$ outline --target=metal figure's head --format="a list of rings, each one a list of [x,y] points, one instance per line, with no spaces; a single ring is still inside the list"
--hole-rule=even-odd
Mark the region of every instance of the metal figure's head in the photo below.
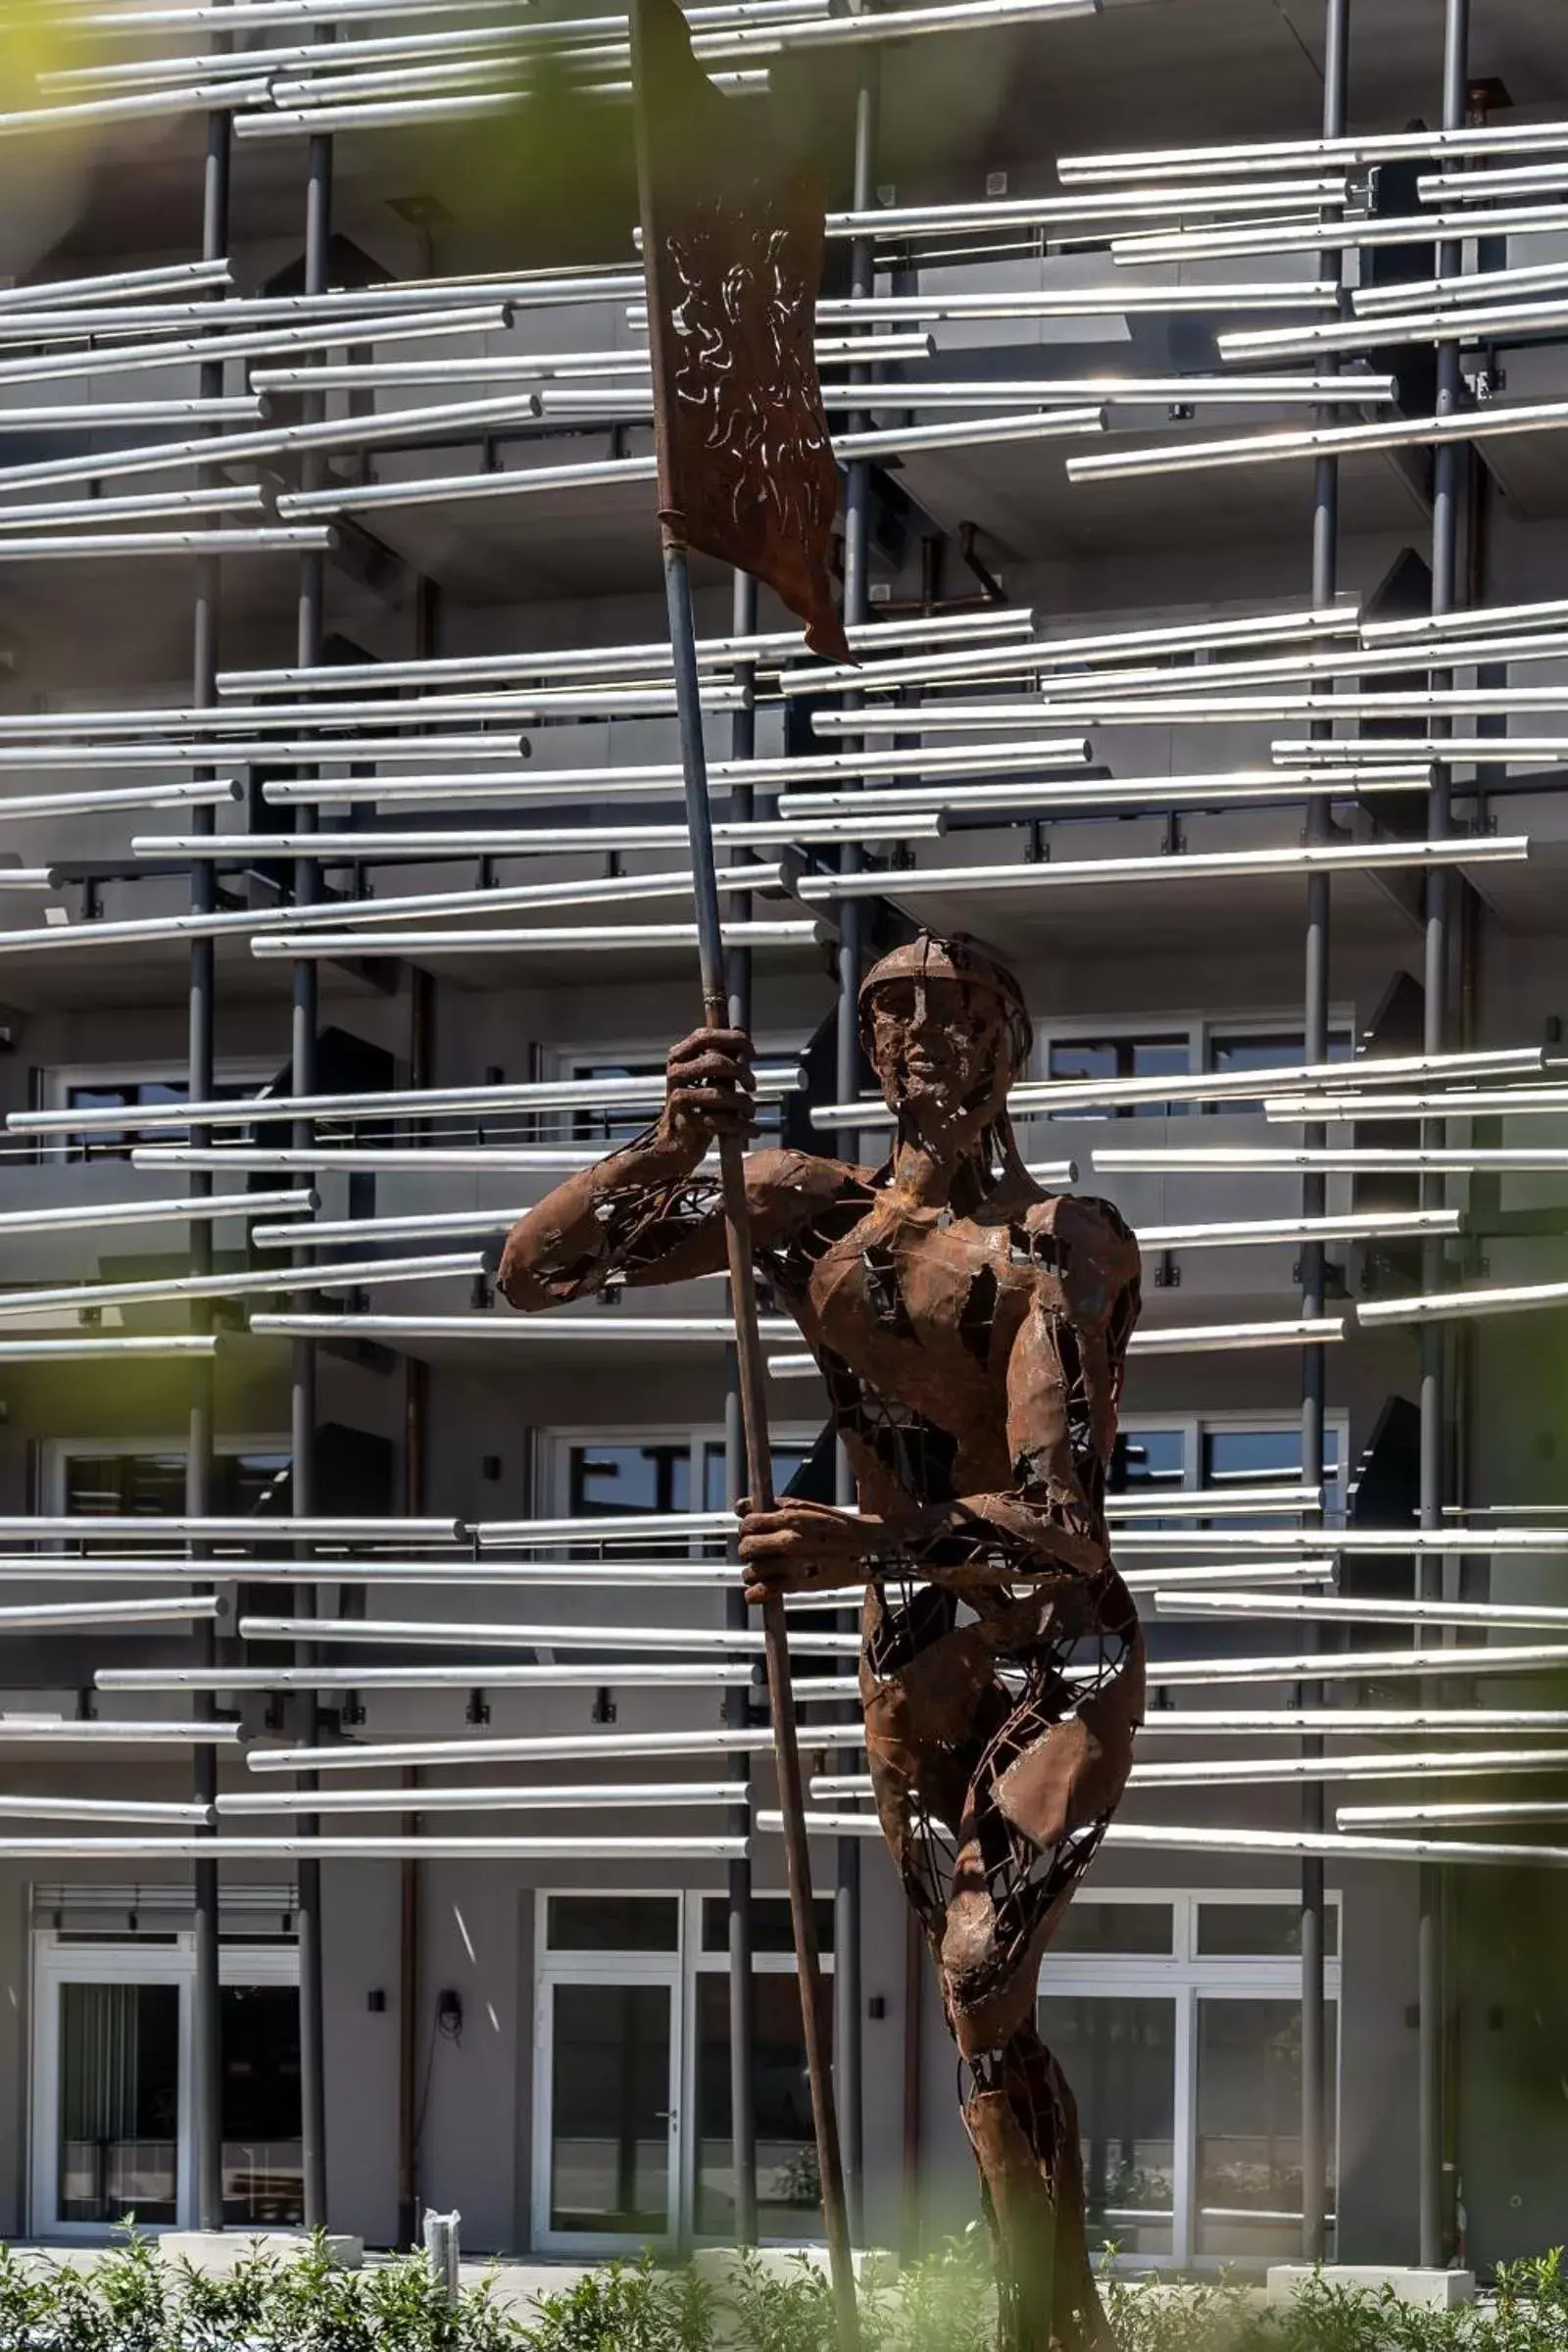
[[[925,933],[892,953],[867,971],[858,996],[861,1039],[890,1107],[917,1129],[983,1128],[1004,1116],[1007,1090],[1026,1063],[1033,1036],[1029,1016],[1016,979],[961,934],[945,938]]]

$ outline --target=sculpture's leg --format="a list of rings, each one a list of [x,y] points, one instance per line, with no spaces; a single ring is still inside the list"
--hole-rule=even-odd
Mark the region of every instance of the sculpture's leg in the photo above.
[[[1061,2070],[1031,2025],[1023,2025],[999,2051],[971,2061],[974,2082],[963,2111],[981,2178],[984,2206],[992,2238],[999,2292],[999,2352],[1114,2352],[1090,2267],[1083,2218],[1083,2180],[1075,2104]]]

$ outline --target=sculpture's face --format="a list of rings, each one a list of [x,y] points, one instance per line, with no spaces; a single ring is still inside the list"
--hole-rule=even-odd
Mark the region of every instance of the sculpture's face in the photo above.
[[[933,1134],[958,1126],[983,1127],[1001,1112],[1015,1072],[1006,1009],[991,991],[952,978],[912,976],[889,981],[876,989],[868,1007],[866,1046],[888,1106],[906,1115],[920,1132]]]

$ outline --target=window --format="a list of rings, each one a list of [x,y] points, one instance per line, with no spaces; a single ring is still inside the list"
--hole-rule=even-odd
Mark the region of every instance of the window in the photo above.
[[[81,1138],[48,1139],[42,1148],[49,1155],[80,1160],[89,1157],[126,1159],[134,1148],[145,1142],[178,1143],[186,1140],[189,1130],[161,1124],[152,1129],[137,1126],[134,1113],[139,1109],[151,1109],[188,1102],[188,1079],[182,1067],[172,1064],[161,1067],[66,1068],[45,1072],[43,1094],[48,1108],[125,1111],[125,1127]],[[276,1074],[271,1064],[231,1064],[216,1079],[213,1099],[242,1101],[268,1089]]]
[[[117,1933],[51,1928],[34,1933],[33,1975],[31,2229],[65,2236],[105,2234],[130,2214],[149,2229],[194,2226],[195,2157],[192,2127],[194,1938],[185,1925],[128,1934],[128,1912]],[[233,2227],[264,2228],[300,2223],[303,2207],[297,1944],[281,1936],[263,1942],[224,1936],[220,1954],[221,2176],[224,2222]],[[293,1905],[293,1892],[277,1888],[269,1899]],[[247,1890],[225,1892],[225,1915]]]
[[[1052,1040],[1048,1048],[1048,1075],[1054,1080],[1114,1079],[1188,1074],[1193,1067],[1191,1040],[1186,1033],[1163,1036],[1125,1036]],[[1143,1103],[1075,1109],[1070,1116],[1096,1119],[1145,1115],[1165,1116],[1165,1104],[1157,1101]]]
[[[650,1432],[606,1436],[573,1435],[558,1438],[558,1493],[563,1512],[575,1517],[679,1513],[696,1509],[722,1510],[725,1502],[725,1453],[722,1436],[712,1432]],[[815,1440],[774,1432],[771,1456],[775,1489],[781,1493],[808,1459]]]
[[[45,1458],[44,1485],[49,1515],[120,1517],[180,1515],[185,1510],[186,1451],[182,1445],[149,1440],[125,1448],[65,1438],[50,1444]],[[286,1444],[252,1443],[220,1440],[213,1466],[212,1512],[217,1516],[264,1518],[288,1514],[291,1507],[291,1455]]]
[[[641,1135],[657,1115],[662,1092],[666,1046],[642,1044],[622,1051],[608,1047],[592,1053],[564,1053],[556,1057],[555,1076],[574,1080],[643,1079],[650,1082],[650,1099],[634,1107],[573,1108],[564,1113],[570,1137],[612,1151]],[[758,1061],[775,1065],[793,1060],[806,1051],[800,1037],[762,1037],[756,1038]],[[758,1103],[759,1143],[778,1137],[781,1125],[781,1103],[777,1098]]]
[[[1043,1044],[1037,1069],[1051,1079],[1063,1081],[1139,1079],[1277,1069],[1299,1064],[1305,1059],[1303,1033],[1287,1020],[1212,1024],[1196,1015],[1159,1018],[1108,1030],[1102,1024],[1054,1028]],[[1178,1116],[1197,1109],[1212,1114],[1260,1113],[1263,1101],[1229,1097],[1205,1104],[1167,1102],[1156,1098],[1134,1103],[1076,1106],[1054,1115],[1074,1120]],[[1348,1061],[1353,1055],[1353,1030],[1348,1018],[1343,1018],[1330,1032],[1328,1059]]]
[[[1042,1965],[1039,2030],[1065,2069],[1077,2102],[1091,2234],[1141,2264],[1280,2259],[1298,2250],[1301,2207],[1299,1904],[1294,1891],[1176,1893],[1110,1889],[1077,1896]],[[1326,1925],[1327,2072],[1331,2195],[1335,2172],[1339,1974],[1339,1897],[1330,1896]]]
[[[711,1894],[545,1894],[539,1901],[534,2102],[534,2242],[542,2251],[603,2254],[674,2239],[734,2237],[735,2194],[731,2131],[727,1901]],[[821,2235],[820,2195],[787,1896],[760,1892],[754,1899],[754,2060],[760,2234],[792,2241]],[[824,1977],[823,2028],[831,2037],[832,1903],[817,1904]]]
[[[1127,1421],[1119,1433],[1109,1485],[1111,1493],[1145,1496],[1196,1489],[1244,1499],[1250,1490],[1298,1487],[1302,1482],[1299,1423],[1296,1417],[1238,1416],[1157,1422]],[[1348,1423],[1342,1414],[1326,1419],[1324,1433],[1323,1512],[1331,1524],[1343,1521],[1346,1508],[1345,1472],[1348,1444]],[[1227,1507],[1222,1524],[1238,1528],[1300,1521],[1300,1507],[1275,1504],[1250,1513]],[[1164,1525],[1200,1528],[1206,1522],[1189,1517],[1166,1520],[1141,1512],[1136,1523],[1143,1530]]]

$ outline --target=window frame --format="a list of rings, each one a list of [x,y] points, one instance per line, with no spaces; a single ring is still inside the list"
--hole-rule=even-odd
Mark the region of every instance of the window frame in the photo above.
[[[552,1898],[584,1893],[583,1887],[545,1886],[533,1889],[534,1994],[529,2244],[536,2253],[605,2259],[639,2251],[644,2244],[728,2243],[724,2234],[696,2236],[691,2226],[695,2210],[699,2134],[695,2127],[698,2050],[697,1978],[728,1975],[728,1952],[705,1952],[702,1947],[702,1904],[725,1891],[720,1887],[676,1888],[639,1884],[614,1886],[614,1894],[657,1896],[678,1903],[676,1947],[668,1951],[552,1950],[548,1942],[548,1906]],[[622,2233],[556,2231],[550,2225],[552,2148],[554,1988],[561,1984],[661,1984],[670,1989],[669,2228],[663,2240],[651,2241]],[[794,1976],[797,1968],[793,1950],[753,1952],[753,1975]],[[789,1899],[786,1890],[763,1886],[753,1889],[753,1901]],[[834,1953],[824,1949],[819,1956],[822,1976],[832,1984]],[[797,2244],[800,2234],[761,2238],[763,2244]]]
[[[67,1111],[74,1089],[158,1084],[172,1085],[188,1083],[188,1062],[172,1056],[153,1060],[104,1061],[43,1065],[39,1080],[39,1106],[50,1111]],[[277,1078],[278,1062],[251,1056],[220,1058],[213,1071],[217,1086],[240,1085],[260,1090]],[[82,1136],[51,1134],[36,1138],[41,1158],[67,1160],[84,1158]],[[131,1133],[132,1110],[127,1110],[126,1134]],[[237,1113],[235,1124],[244,1123]]]
[[[1189,1049],[1189,1076],[1202,1075],[1213,1069],[1213,1046],[1229,1038],[1262,1034],[1298,1035],[1302,1029],[1299,1006],[1212,1015],[1195,1008],[1110,1016],[1084,1015],[1038,1019],[1029,1074],[1032,1081],[1050,1081],[1052,1045],[1102,1041],[1174,1039],[1186,1032]],[[1353,1004],[1340,1003],[1330,1007],[1328,1030],[1331,1042],[1337,1034],[1348,1035],[1353,1048],[1356,1033]],[[1091,1106],[1048,1112],[1035,1111],[1026,1115],[1055,1123],[1079,1119],[1102,1119],[1118,1115],[1111,1105],[1102,1110]],[[1223,1100],[1207,1103],[1190,1103],[1174,1115],[1224,1114],[1232,1107]],[[1160,1115],[1158,1105],[1152,1102],[1148,1115]]]
[[[130,1938],[88,1945],[70,1943],[52,1927],[31,1931],[26,2124],[25,2209],[29,2235],[63,2242],[104,2243],[114,2236],[116,2222],[66,2222],[58,2216],[60,2131],[61,1988],[68,1983],[173,1984],[179,1995],[177,2056],[175,2217],[172,2222],[137,2224],[153,2235],[196,2227],[197,2193],[194,2113],[194,2037],[195,1937],[192,1930],[179,1930],[171,1941],[153,1944]],[[299,1984],[300,1975],[298,1942],[276,1939],[252,1944],[220,1942],[219,1954],[220,1985]]]
[[[39,1442],[38,1463],[41,1516],[66,1517],[66,1463],[71,1458],[115,1459],[144,1455],[177,1456],[188,1462],[188,1435],[171,1438],[136,1433],[123,1437],[48,1437]],[[214,1440],[214,1452],[221,1457],[253,1453],[292,1453],[292,1439],[286,1435],[262,1435],[220,1436]],[[91,1514],[80,1514],[90,1525]]]
[[[1171,2249],[1116,2255],[1116,2268],[1130,2270],[1221,2270],[1246,2261],[1282,2258],[1198,2251],[1198,2005],[1203,1999],[1301,2000],[1301,1963],[1298,1955],[1199,1955],[1198,1923],[1200,1905],[1263,1905],[1299,1909],[1299,1891],[1289,1887],[1126,1887],[1105,1884],[1077,1893],[1073,1908],[1096,1903],[1159,1903],[1173,1910],[1172,1946],[1169,1955],[1090,1953],[1056,1956],[1048,1948],[1040,1971],[1039,1996],[1072,1998],[1159,1997],[1173,2002],[1173,2106]],[[1335,1957],[1324,1959],[1324,1998],[1333,2005],[1334,2032],[1335,2143],[1331,2153],[1333,2179],[1339,2182],[1339,2123],[1342,2112],[1344,2005],[1343,1999],[1344,1907],[1341,1890],[1329,1889],[1324,1896],[1338,1918]],[[1328,2216],[1328,2229],[1336,2229],[1337,2216]]]

